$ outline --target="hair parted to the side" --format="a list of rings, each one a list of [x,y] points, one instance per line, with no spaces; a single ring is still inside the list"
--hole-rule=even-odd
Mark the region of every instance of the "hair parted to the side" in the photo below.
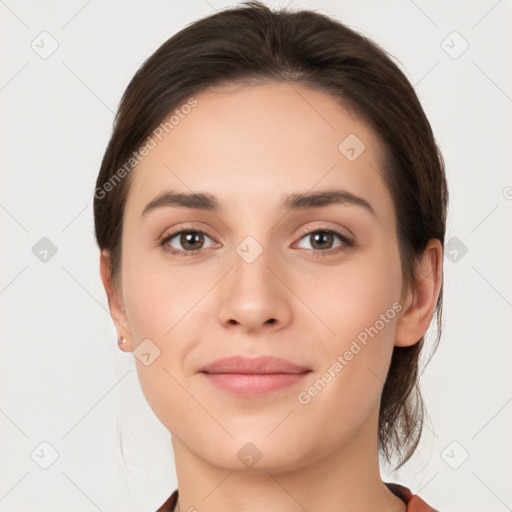
[[[105,186],[169,113],[192,97],[212,86],[234,83],[246,84],[267,81],[296,83],[331,94],[345,108],[351,109],[371,126],[386,148],[382,169],[395,208],[404,286],[410,286],[415,276],[415,264],[432,238],[440,240],[444,248],[448,195],[443,159],[435,141],[431,128],[412,86],[399,68],[383,49],[361,34],[330,17],[310,10],[272,10],[263,4],[254,1],[221,11],[190,24],[162,44],[138,70],[124,93],[115,119],[113,132],[104,156],[97,180],[94,207],[96,240],[100,248],[111,253],[111,276],[116,287],[120,284],[121,242],[124,208],[131,181],[131,172],[105,194]],[[389,463],[397,459],[396,469],[409,460],[419,443],[425,412],[419,386],[419,360],[424,344],[424,337],[410,347],[395,347],[381,398],[379,421],[379,449]],[[442,285],[436,305],[437,335],[431,354],[435,352],[442,334]]]

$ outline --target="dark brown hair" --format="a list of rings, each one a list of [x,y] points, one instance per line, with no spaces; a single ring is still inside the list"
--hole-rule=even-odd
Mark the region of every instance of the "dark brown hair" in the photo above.
[[[133,174],[126,170],[126,163],[169,113],[188,99],[210,87],[233,83],[249,84],[264,81],[288,81],[328,93],[367,122],[380,138],[386,151],[381,168],[395,206],[399,247],[405,287],[413,283],[415,264],[432,238],[444,242],[448,197],[443,158],[437,146],[429,123],[411,84],[386,52],[360,33],[325,15],[309,10],[292,11],[285,9],[274,11],[259,2],[247,2],[237,7],[224,10],[190,24],[162,44],[139,69],[129,84],[120,103],[112,135],[105,153],[97,180],[94,201],[96,239],[100,249],[110,251],[112,281],[118,287],[121,262],[121,239],[124,207]],[[411,456],[420,440],[425,412],[419,386],[419,360],[424,344],[424,337],[410,347],[395,347],[381,399],[379,419],[379,448],[389,463],[397,455],[400,468]],[[437,336],[432,355],[439,342],[442,324],[442,285],[436,306]]]

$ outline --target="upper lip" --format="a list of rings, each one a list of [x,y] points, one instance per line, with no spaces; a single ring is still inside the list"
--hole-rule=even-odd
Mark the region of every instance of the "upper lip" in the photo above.
[[[226,357],[218,359],[211,363],[201,368],[198,372],[211,373],[257,374],[270,374],[281,373],[298,374],[310,371],[310,369],[293,363],[284,359],[271,356],[260,356],[255,358],[251,358],[238,355],[236,356]]]

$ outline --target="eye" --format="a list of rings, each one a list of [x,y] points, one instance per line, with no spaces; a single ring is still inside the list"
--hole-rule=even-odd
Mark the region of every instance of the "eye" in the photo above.
[[[203,247],[205,237],[212,240],[206,233],[196,230],[182,230],[165,236],[160,243],[167,250],[179,256],[186,256],[195,254],[205,247]],[[175,246],[176,244],[181,245],[182,249]]]
[[[300,240],[311,240],[310,244],[312,247],[306,249],[314,251],[315,256],[319,256],[332,255],[332,252],[336,253],[346,248],[354,245],[353,241],[351,240],[343,234],[335,230],[327,229],[316,229],[318,230],[311,231],[302,236]],[[337,237],[342,242],[336,246],[333,245]],[[335,251],[332,251],[331,249],[339,249]]]

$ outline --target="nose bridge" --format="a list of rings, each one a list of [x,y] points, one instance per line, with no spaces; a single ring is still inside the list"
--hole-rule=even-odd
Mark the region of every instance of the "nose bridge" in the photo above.
[[[234,268],[232,277],[235,294],[242,293],[248,299],[253,295],[262,295],[256,300],[268,300],[268,298],[275,298],[277,292],[276,287],[275,278],[269,268],[275,259],[272,254],[272,249],[270,246],[269,237],[262,234],[258,235],[259,241],[254,236],[248,235],[236,246],[233,261]]]
[[[235,254],[233,256],[234,273],[237,277],[251,280],[254,276],[256,280],[261,279],[266,280],[271,273],[267,267],[273,264],[275,248],[271,248],[273,231],[269,226],[272,219],[266,217],[260,212],[264,211],[261,198],[264,191],[260,191],[259,197],[252,197],[241,204],[237,204],[235,217],[239,221],[232,226],[233,240],[240,239],[234,247]],[[257,279],[255,273],[260,277]]]
[[[234,248],[237,257],[233,259],[235,275],[250,281],[254,279],[254,284],[264,284],[271,289],[282,291],[287,289],[272,272],[276,273],[284,280],[284,270],[280,257],[284,248],[280,246],[284,242],[280,233],[281,222],[282,218],[279,212],[275,210],[275,205],[279,205],[279,198],[275,199],[271,197],[268,190],[263,187],[253,189],[249,197],[245,195],[244,201],[236,204],[237,221],[232,227],[234,236],[239,237],[239,241]]]

